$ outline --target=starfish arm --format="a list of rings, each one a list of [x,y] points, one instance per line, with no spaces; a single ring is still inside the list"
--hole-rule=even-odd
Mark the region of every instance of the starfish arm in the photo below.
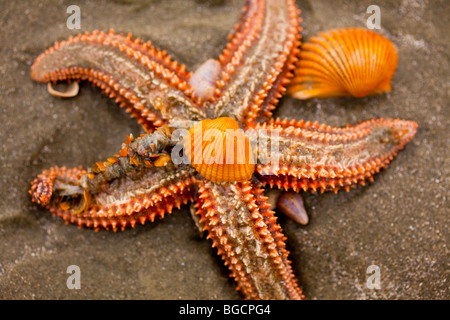
[[[139,39],[132,40],[131,35],[116,34],[112,31],[105,33],[97,30],[91,33],[81,34],[75,37],[71,37],[66,41],[58,42],[38,57],[33,65],[31,74],[33,79],[40,82],[54,82],[62,80],[86,80],[99,87],[108,95],[119,103],[148,130],[163,124],[172,118],[184,117],[192,119],[204,117],[203,111],[197,104],[188,83],[191,75],[185,71],[185,67],[176,63],[163,51],[157,50],[149,43],[144,43]]]
[[[336,128],[309,122],[300,122],[276,119],[257,126],[249,137],[253,144],[257,136],[258,141],[257,145],[258,163],[256,167],[257,176],[264,183],[284,189],[321,191],[332,190],[336,192],[342,188],[348,191],[350,187],[365,183],[366,179],[372,180],[373,175],[385,167],[415,134],[417,129],[417,123],[412,121],[385,119],[377,119],[344,128]]]
[[[80,179],[80,186],[91,194],[99,192],[105,183],[109,183],[116,179],[121,178],[140,170],[146,170],[144,168],[164,166],[168,165],[173,167],[173,163],[170,160],[170,155],[165,151],[175,144],[171,139],[172,128],[164,126],[156,129],[153,133],[143,134],[135,140],[131,135],[127,137],[125,143],[122,144],[122,149],[117,153],[103,162],[98,162],[91,168],[87,174],[83,175]]]
[[[163,218],[167,213],[171,213],[174,207],[178,208],[189,201],[193,200],[195,178],[191,169],[187,168],[152,167],[112,181],[104,185],[101,191],[91,195],[86,196],[79,184],[79,177],[87,173],[81,168],[70,169],[54,167],[48,170],[44,170],[32,183],[30,193],[34,202],[39,203],[54,214],[60,216],[68,223],[72,223],[82,227],[91,227],[97,230],[103,228],[109,230],[124,229],[129,226],[133,227],[139,222],[143,225],[147,220],[152,222],[157,218]]]
[[[299,13],[293,0],[275,0],[259,1],[255,0],[248,2],[239,24],[220,58],[222,73],[216,85],[216,98],[212,105],[213,111],[217,117],[222,116],[233,116],[246,127],[250,127],[261,121],[268,119],[278,100],[285,91],[285,87],[289,81],[297,58],[300,34],[299,19]]]
[[[236,281],[238,285],[237,289],[248,299],[300,299],[304,298],[301,291],[298,287],[288,259],[288,252],[285,248],[285,238],[281,232],[281,228],[276,222],[274,212],[269,209],[270,205],[263,193],[260,182],[250,181],[233,184],[218,184],[203,179],[199,184],[197,213],[200,217],[200,223],[208,233],[208,238],[212,239],[214,245],[231,271],[231,275]]]

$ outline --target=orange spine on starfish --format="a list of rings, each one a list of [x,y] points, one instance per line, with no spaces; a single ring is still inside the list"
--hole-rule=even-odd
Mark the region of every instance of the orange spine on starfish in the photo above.
[[[69,37],[67,41],[58,42],[38,57],[32,67],[32,79],[41,82],[53,82],[65,80],[86,80],[101,88],[108,95],[113,98],[134,117],[138,118],[140,123],[147,129],[152,129],[163,124],[165,119],[149,97],[149,92],[163,92],[169,84],[171,89],[183,95],[185,99],[195,105],[198,99],[194,95],[188,83],[191,74],[185,71],[185,67],[172,60],[166,52],[154,48],[149,42],[144,43],[138,38],[133,40],[130,34],[126,36],[109,32],[96,31]],[[107,55],[110,61],[108,65],[103,64],[103,59]],[[151,96],[158,97],[155,93]]]
[[[282,233],[281,227],[277,224],[274,212],[269,209],[270,206],[258,183],[248,181],[236,184],[225,185],[204,181],[199,186],[198,209],[196,213],[200,216],[200,223],[208,233],[208,238],[212,239],[213,245],[225,262],[237,284],[237,289],[243,294],[246,299],[304,299],[303,295],[297,284],[288,259],[288,252],[285,248],[285,238]]]
[[[245,181],[250,179],[255,169],[255,165],[252,150],[247,137],[246,137],[236,121],[230,118],[223,117],[212,120],[208,119],[199,122],[190,129],[188,134],[185,138],[184,147],[185,153],[194,168],[206,179],[216,182],[234,182]]]
[[[295,72],[295,76],[287,92],[298,99],[351,96],[359,97],[391,91],[391,81],[397,66],[398,58],[396,49],[390,40],[374,32],[363,29],[343,29],[325,32],[311,38],[309,42],[304,44],[301,51]]]
[[[32,201],[44,206],[48,205],[50,202],[55,189],[54,185],[57,178],[66,181],[68,185],[73,184],[71,185],[76,186],[79,175],[87,172],[80,167],[72,169],[70,170],[64,167],[60,168],[56,167],[52,167],[51,169],[45,170],[33,180],[31,184],[31,188],[29,192],[32,197]]]
[[[75,168],[71,169],[54,167],[48,170],[44,170],[32,183],[30,191],[33,201],[42,205],[54,214],[61,217],[68,223],[76,224],[80,227],[90,227],[98,230],[102,228],[115,231],[119,229],[123,230],[127,227],[133,227],[138,223],[144,224],[147,220],[151,222],[158,218],[163,218],[165,214],[171,213],[174,208],[179,208],[188,202],[193,200],[194,191],[192,187],[195,181],[192,175],[192,170],[187,169],[170,172],[162,168],[156,168],[151,172],[141,172],[134,177],[119,179],[105,186],[102,190],[95,194],[89,194],[89,203],[84,203],[85,197],[83,190],[79,185],[79,177],[87,172],[81,168]],[[79,206],[83,206],[83,210],[79,210]],[[136,180],[139,175],[142,180]]]
[[[372,180],[373,175],[385,167],[415,134],[417,129],[417,123],[410,121],[387,119],[378,119],[364,122],[356,126],[344,128],[334,128],[316,123],[275,120],[269,123],[257,126],[254,134],[248,138],[252,141],[258,133],[260,139],[268,140],[268,148],[257,149],[258,159],[261,163],[257,165],[256,171],[263,182],[283,189],[322,191],[332,190],[336,192],[342,188],[346,190],[355,185],[364,184],[366,180]]]
[[[230,37],[230,41],[220,58],[220,62],[223,68],[222,76],[216,85],[216,99],[213,107],[217,116],[226,116],[230,114],[236,114],[239,121],[247,128],[269,118],[274,107],[285,91],[285,87],[292,76],[292,72],[297,58],[300,35],[299,16],[293,0],[286,0],[286,10],[270,10],[280,5],[279,0],[270,1],[254,1],[244,13],[242,20],[234,35]],[[255,65],[255,57],[261,60]]]

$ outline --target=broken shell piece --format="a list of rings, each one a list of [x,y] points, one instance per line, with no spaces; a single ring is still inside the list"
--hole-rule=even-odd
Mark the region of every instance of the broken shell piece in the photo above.
[[[203,100],[207,100],[211,99],[214,95],[216,86],[216,82],[220,74],[221,68],[219,61],[212,59],[210,59],[205,62],[194,72],[189,81],[190,84],[196,96],[200,97]]]
[[[291,191],[282,193],[277,202],[277,208],[282,212],[288,217],[298,223],[304,225],[308,224],[309,218],[306,212],[303,201],[302,197],[298,193]]]
[[[157,167],[166,166],[171,160],[171,159],[170,155],[166,154],[162,154],[154,161],[154,165]]]
[[[51,83],[49,82],[47,85],[48,92],[52,95],[57,97],[68,98],[75,97],[79,92],[79,84],[78,82],[74,82],[70,83],[69,88],[64,92],[59,91],[53,88]]]

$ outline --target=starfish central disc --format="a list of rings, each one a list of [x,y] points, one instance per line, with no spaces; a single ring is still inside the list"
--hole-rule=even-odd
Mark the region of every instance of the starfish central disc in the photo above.
[[[248,139],[240,128],[238,123],[234,119],[226,117],[222,117],[213,120],[209,119],[204,120],[197,123],[189,130],[189,134],[185,136],[184,145],[185,153],[194,168],[205,178],[214,182],[242,182],[250,179],[255,169],[253,153]]]

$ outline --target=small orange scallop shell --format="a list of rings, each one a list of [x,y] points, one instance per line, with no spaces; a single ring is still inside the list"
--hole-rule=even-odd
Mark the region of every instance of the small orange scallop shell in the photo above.
[[[204,120],[197,123],[190,129],[184,140],[185,153],[193,166],[203,177],[214,182],[236,182],[245,181],[250,179],[255,169],[254,158],[249,141],[235,120],[226,117]]]
[[[390,91],[391,87],[390,83],[397,67],[398,57],[396,49],[390,40],[374,32],[363,29],[343,29],[327,31],[311,38],[309,42],[303,45],[293,79],[288,93],[299,99],[307,99],[317,97],[325,98],[350,96],[359,97]]]

